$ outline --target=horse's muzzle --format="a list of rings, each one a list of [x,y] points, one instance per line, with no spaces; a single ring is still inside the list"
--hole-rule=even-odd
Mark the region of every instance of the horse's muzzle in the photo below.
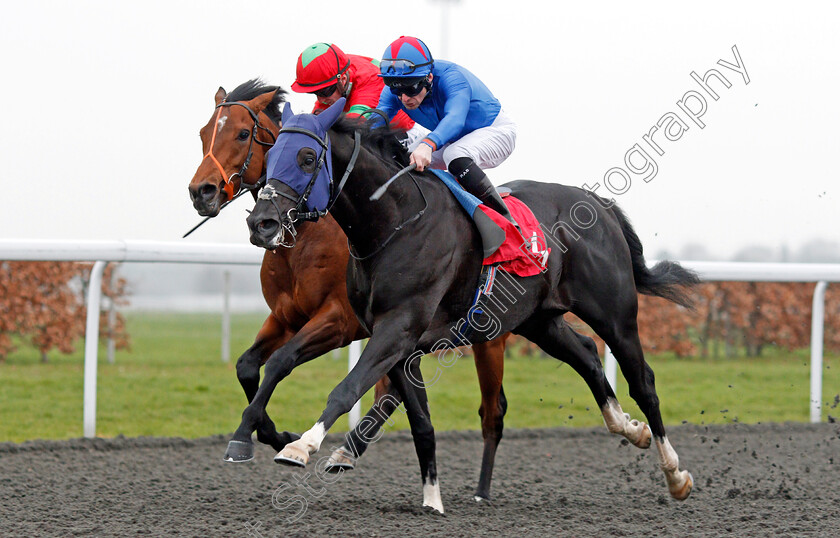
[[[278,218],[269,212],[262,212],[255,210],[249,214],[246,220],[250,233],[250,242],[256,246],[272,250],[276,249],[279,244],[280,237],[283,232],[282,225]]]
[[[218,194],[219,190],[216,186],[209,183],[205,183],[198,187],[189,186],[189,191],[190,197],[194,207],[201,216],[206,216],[213,217],[217,216],[221,209],[221,205]]]
[[[253,224],[249,222],[249,228],[251,232],[250,237],[251,244],[263,248],[276,248],[277,246],[275,239],[280,231],[280,223],[275,219],[270,218],[260,220]]]

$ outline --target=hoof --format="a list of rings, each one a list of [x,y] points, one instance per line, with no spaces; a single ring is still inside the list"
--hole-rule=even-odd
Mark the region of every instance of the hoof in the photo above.
[[[325,467],[325,471],[329,473],[336,473],[355,469],[355,466],[351,463],[339,463],[330,461]]]
[[[308,461],[309,457],[308,451],[307,450],[299,448],[293,443],[288,445],[275,456],[274,462],[297,467],[305,467]]]
[[[475,490],[474,498],[475,502],[480,503],[490,503],[490,499],[489,488],[483,489],[480,487]]]
[[[332,473],[336,473],[355,469],[355,459],[345,448],[341,447],[333,452],[329,458],[326,466],[325,467],[326,472]]]
[[[224,456],[224,461],[238,463],[250,461],[254,459],[254,447],[252,442],[248,442],[233,440],[231,440],[228,445],[227,449]]]
[[[637,440],[633,444],[637,447],[641,449],[648,449],[651,445],[652,438],[652,434],[649,426],[646,423],[642,432]]]
[[[689,471],[682,471],[680,474],[683,479],[680,483],[671,485],[669,483],[669,492],[674,499],[682,501],[688,498],[693,488],[693,477]]]

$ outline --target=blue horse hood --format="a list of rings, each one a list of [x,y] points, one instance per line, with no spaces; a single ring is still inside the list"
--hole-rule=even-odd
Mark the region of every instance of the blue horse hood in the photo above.
[[[266,165],[267,179],[275,179],[289,186],[300,196],[304,196],[309,185],[313,178],[311,174],[303,171],[298,164],[297,155],[302,148],[309,147],[315,150],[317,156],[321,159],[323,151],[324,164],[318,172],[306,201],[307,211],[325,211],[330,203],[330,188],[332,181],[332,170],[331,147],[327,138],[327,131],[338,118],[343,110],[345,99],[341,98],[333,105],[319,115],[305,114],[293,115],[289,103],[286,103],[282,116],[282,128],[273,147],[268,151]],[[327,140],[326,150],[310,136],[297,132],[283,132],[288,128],[304,129],[311,132],[322,140]]]

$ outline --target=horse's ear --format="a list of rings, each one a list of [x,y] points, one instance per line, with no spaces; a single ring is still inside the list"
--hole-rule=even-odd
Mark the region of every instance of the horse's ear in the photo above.
[[[215,98],[215,104],[218,105],[226,98],[227,94],[224,88],[220,86],[217,91],[214,98]]]
[[[341,97],[332,105],[317,116],[318,123],[323,127],[326,132],[338,119],[343,111],[346,100],[345,98]]]
[[[266,92],[251,100],[250,105],[253,111],[257,114],[261,112],[271,103],[274,98],[276,92]]]
[[[291,106],[289,102],[285,102],[281,117],[281,121],[284,125],[293,117],[294,117],[294,113],[292,111]]]

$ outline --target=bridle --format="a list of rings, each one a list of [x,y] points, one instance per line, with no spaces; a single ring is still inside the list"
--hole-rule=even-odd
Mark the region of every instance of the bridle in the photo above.
[[[330,150],[328,133],[322,138],[316,133],[308,129],[297,127],[282,127],[277,136],[293,133],[303,134],[315,140],[322,149],[315,167],[302,194],[297,198],[278,189],[275,185],[279,185],[282,181],[276,178],[268,179],[265,186],[259,192],[258,199],[270,201],[275,208],[280,222],[282,235],[278,246],[289,248],[295,247],[296,235],[295,223],[299,221],[315,221],[327,215],[346,183],[354,167],[361,148],[361,135],[358,129],[354,131],[354,146],[352,154],[344,173],[337,186],[333,181],[332,173],[328,173],[329,185],[329,196],[327,206],[323,211],[315,208],[311,211],[307,211],[307,202],[316,181],[325,165]],[[283,197],[293,202],[296,206],[289,209],[284,216],[276,201],[276,197]],[[291,236],[291,242],[285,242],[286,232]]]
[[[239,191],[258,189],[265,183],[265,176],[263,176],[253,185],[245,183],[243,179],[253,156],[253,142],[266,147],[270,147],[274,145],[276,138],[272,131],[260,123],[258,115],[245,102],[235,101],[229,102],[223,101],[215,107],[218,111],[215,118],[213,133],[208,151],[204,156],[203,160],[209,157],[221,173],[223,184],[223,189],[228,195],[228,202],[232,201],[237,193],[234,194],[233,179],[239,175],[240,181]],[[224,168],[213,153],[216,136],[219,130],[217,126],[223,107],[241,106],[248,112],[254,122],[249,142],[248,154],[240,170],[232,174],[225,181],[226,173]],[[266,142],[258,139],[258,133],[260,129],[266,131],[272,138],[272,142]]]

